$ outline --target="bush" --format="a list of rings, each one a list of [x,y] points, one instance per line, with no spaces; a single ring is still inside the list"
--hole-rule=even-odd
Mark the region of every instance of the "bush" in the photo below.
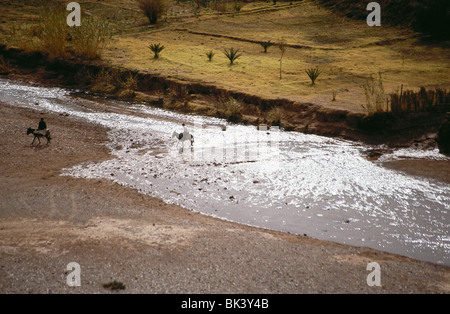
[[[103,284],[103,286],[105,289],[116,290],[124,290],[126,287],[123,283],[115,280],[114,281]]]
[[[208,58],[209,61],[212,61],[212,59],[215,54],[213,51],[209,51],[211,52],[207,52],[206,54]]]
[[[426,33],[431,34],[438,38],[449,39],[450,19],[450,2],[447,0],[425,0],[419,4],[415,16],[415,29]]]
[[[366,81],[366,83],[362,85],[366,99],[366,104],[361,106],[366,109],[369,114],[372,114],[376,112],[383,112],[383,107],[385,100],[385,94],[381,74],[379,74],[379,79],[377,83],[372,76]]]
[[[198,9],[202,7],[205,8],[207,7],[210,1],[211,0],[193,0],[193,1],[197,6]]]
[[[67,13],[64,9],[54,7],[41,11],[39,25],[33,29],[33,36],[37,37],[38,41],[36,44],[36,48],[41,51],[48,53],[50,57],[66,57],[69,49],[75,56],[92,59],[100,57],[100,50],[112,40],[112,34],[108,23],[100,20],[96,20],[91,17],[84,17],[80,26],[69,27],[66,22]]]
[[[152,24],[156,24],[160,18],[165,12],[166,10],[166,6],[163,0],[139,0],[138,4],[140,9],[141,9],[148,19],[151,25]]]
[[[92,77],[93,85],[92,83],[91,91],[95,93],[113,93],[117,91],[120,87],[120,83],[118,80],[119,75],[116,71],[107,69],[103,67],[97,74]]]
[[[314,85],[317,78],[321,73],[321,71],[317,67],[315,68],[310,68],[306,70],[305,71],[311,80],[312,81],[312,85]]]
[[[243,5],[237,2],[235,2],[233,6],[234,11],[236,12],[240,12],[241,9]]]
[[[234,123],[239,121],[242,117],[243,105],[240,101],[237,100],[232,97],[231,97],[226,100],[227,101],[222,101],[227,121],[232,122]]]
[[[224,53],[226,56],[230,61],[230,65],[233,65],[234,61],[242,55],[238,53],[239,51],[239,49],[230,48],[229,50],[225,49],[224,52]]]
[[[87,17],[82,20],[81,26],[76,27],[71,27],[70,34],[73,52],[77,56],[90,59],[99,58],[101,54],[100,51],[106,45],[111,42],[112,38],[111,28],[107,22],[99,20],[95,20],[91,17]]]
[[[283,108],[279,107],[274,107],[268,112],[267,117],[266,119],[274,126],[281,126],[281,122],[285,117],[284,111]]]
[[[267,53],[267,49],[271,46],[274,45],[274,44],[270,42],[270,40],[266,42],[260,42],[260,45],[264,48],[264,52]]]
[[[450,1],[446,0],[380,0],[379,2],[382,8],[382,23],[389,25],[400,25],[413,28],[415,30],[440,39],[448,40],[450,37],[450,32],[447,31],[450,29]],[[342,14],[342,13],[351,18],[365,20],[368,13],[365,8],[370,1],[364,0],[318,0],[319,3],[327,7],[331,8],[334,12]]]
[[[69,28],[66,23],[66,13],[63,9],[51,8],[41,12],[39,26],[38,25],[39,32],[36,34],[39,40],[37,44],[37,48],[42,51],[48,53],[50,57],[62,57],[66,55],[66,47],[67,39],[69,36]]]
[[[7,59],[6,61],[4,60],[3,56],[0,55],[0,74],[9,74],[12,70],[12,68],[10,63]]]
[[[158,59],[160,53],[165,47],[159,43],[155,44],[151,44],[149,47],[150,49],[154,54],[154,59]]]

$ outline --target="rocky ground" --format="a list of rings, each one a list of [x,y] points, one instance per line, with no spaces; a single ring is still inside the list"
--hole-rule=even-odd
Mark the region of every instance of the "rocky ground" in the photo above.
[[[60,176],[60,169],[89,161],[98,161],[110,158],[108,149],[103,145],[107,139],[107,129],[68,116],[45,114],[53,137],[52,143],[31,146],[32,137],[25,134],[26,127],[38,125],[40,110],[22,109],[0,104],[0,227],[0,293],[112,293],[102,285],[115,280],[124,284],[126,288],[113,293],[196,293],[201,294],[218,293],[293,294],[302,293],[450,293],[450,268],[419,261],[366,248],[349,246],[244,226],[201,215],[136,192],[106,180],[87,180]],[[381,286],[369,286],[366,281],[369,273],[366,269],[369,262],[377,262],[381,268]],[[71,261],[80,264],[80,286],[69,287],[66,280],[73,272],[65,268]]]

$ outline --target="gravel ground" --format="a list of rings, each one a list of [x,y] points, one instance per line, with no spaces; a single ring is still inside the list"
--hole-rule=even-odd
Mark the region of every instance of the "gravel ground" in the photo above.
[[[0,293],[76,293],[239,294],[353,293],[450,293],[450,268],[366,248],[349,246],[288,234],[249,227],[201,215],[148,196],[106,180],[88,180],[59,176],[61,169],[85,162],[104,160],[110,158],[108,149],[103,145],[107,139],[107,129],[67,116],[46,113],[46,120],[54,138],[50,145],[30,145],[33,137],[25,135],[26,127],[37,125],[40,115],[38,106],[35,110],[22,109],[0,104],[0,216]],[[366,268],[371,261],[380,264],[381,286],[369,286],[366,281],[370,272]],[[80,286],[71,287],[66,282],[74,273],[66,268],[71,261],[80,265]],[[102,285],[115,280],[125,284],[125,290],[111,291]]]

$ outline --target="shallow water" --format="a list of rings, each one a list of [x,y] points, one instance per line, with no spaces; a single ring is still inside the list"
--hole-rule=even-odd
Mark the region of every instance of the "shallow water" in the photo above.
[[[445,182],[412,176],[383,167],[383,162],[407,157],[412,158],[450,160],[436,150],[398,149],[374,162],[367,159],[366,154],[372,147],[359,143],[312,135],[274,130],[258,130],[252,126],[232,125],[220,119],[182,115],[142,105],[102,99],[88,98],[64,89],[36,87],[18,82],[0,79],[0,101],[18,106],[38,108],[42,111],[60,112],[85,119],[111,128],[108,146],[115,158],[101,163],[83,164],[63,171],[63,175],[86,178],[107,178],[145,193],[198,212],[240,223],[354,245],[369,247],[450,266],[450,236],[449,232],[450,188]],[[187,141],[183,145],[171,136],[173,131],[182,132],[181,123],[186,123],[195,140],[193,147]],[[112,111],[126,113],[115,113],[89,109],[105,105]]]

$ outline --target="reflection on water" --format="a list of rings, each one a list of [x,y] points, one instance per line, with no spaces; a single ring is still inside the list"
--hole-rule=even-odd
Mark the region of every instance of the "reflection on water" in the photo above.
[[[127,104],[116,101],[107,101],[108,107],[119,109],[108,112],[90,109],[100,101],[72,96],[64,89],[33,87],[4,79],[0,84],[0,101],[21,106],[33,106],[36,101],[43,110],[67,113],[111,128],[108,145],[115,157],[102,163],[84,164],[64,170],[64,175],[87,178],[107,178],[145,193],[202,213],[241,223],[360,246],[366,246],[429,261],[450,265],[450,239],[449,230],[450,188],[445,182],[411,176],[382,167],[382,162],[402,156],[448,160],[436,150],[422,151],[411,149],[397,150],[373,163],[364,156],[372,147],[354,142],[337,140],[319,136],[273,130],[261,131],[251,126],[231,125],[222,120],[177,114],[137,104]],[[184,131],[180,123],[185,123],[196,140],[192,148],[188,142],[183,145],[171,136],[173,131]],[[127,107],[126,113],[120,108]]]

